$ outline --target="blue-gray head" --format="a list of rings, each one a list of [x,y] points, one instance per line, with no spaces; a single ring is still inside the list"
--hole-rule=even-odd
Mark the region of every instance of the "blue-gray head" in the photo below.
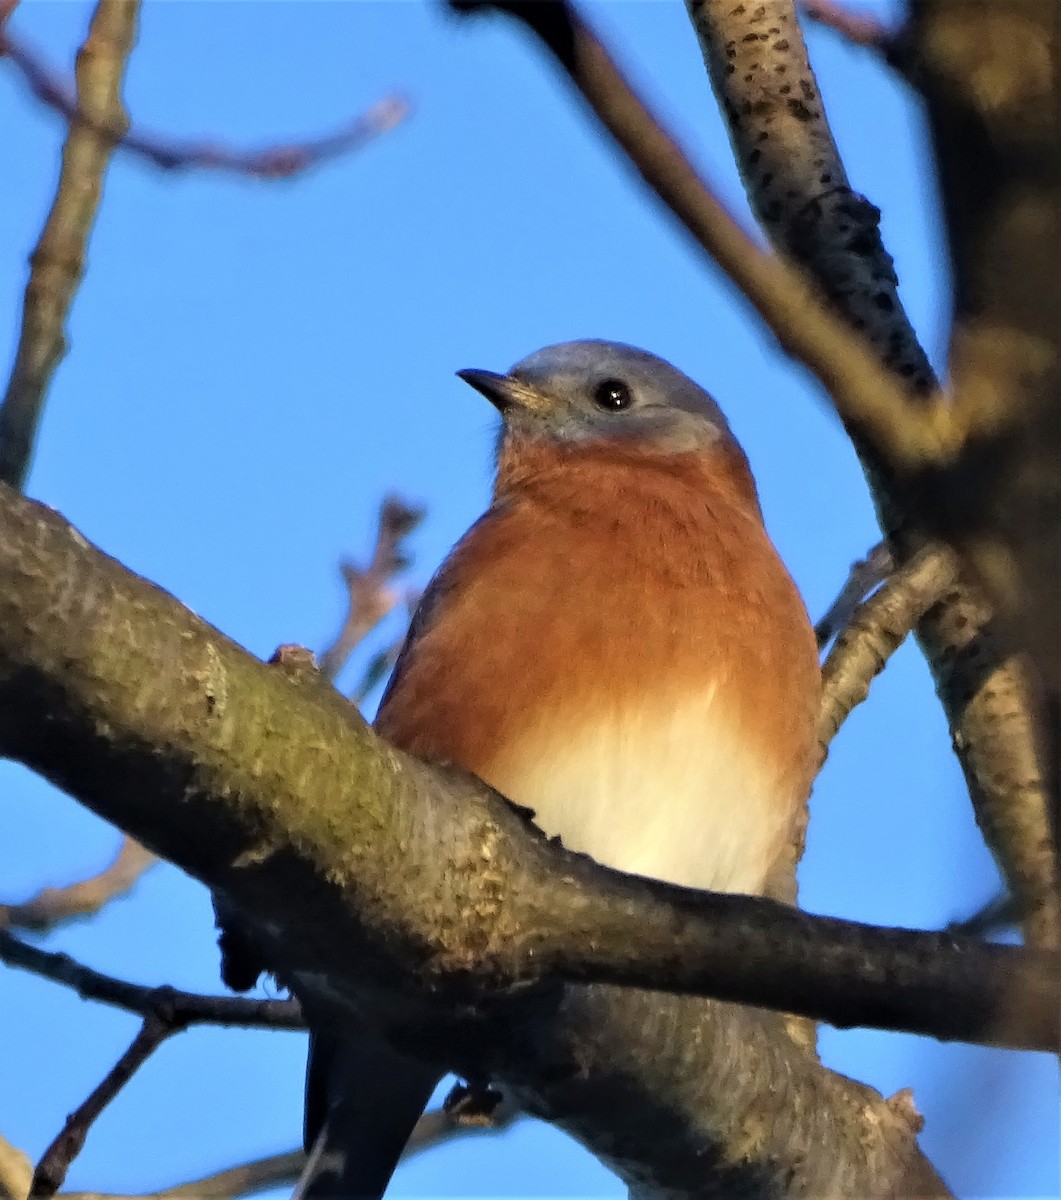
[[[732,438],[728,424],[714,400],[702,388],[663,359],[632,346],[601,340],[581,340],[545,347],[517,363],[507,375],[480,370],[460,370],[459,376],[487,397],[501,412],[506,433],[572,442],[602,439],[633,439],[667,452],[700,451]]]

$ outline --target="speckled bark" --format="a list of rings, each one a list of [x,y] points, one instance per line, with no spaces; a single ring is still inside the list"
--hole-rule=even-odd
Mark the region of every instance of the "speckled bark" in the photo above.
[[[879,236],[877,209],[851,189],[829,128],[792,0],[686,0],[713,86],[718,96],[753,209],[773,242],[805,268],[834,308],[869,341],[886,368],[921,394],[934,387],[934,375],[899,300],[894,269]],[[1049,820],[1050,803],[1037,749],[1034,705],[1025,672],[991,619],[992,607],[975,588],[959,582],[922,619],[916,634],[930,666],[981,827],[1020,906],[1028,939],[1042,945],[1056,945],[1059,937],[1058,878]],[[905,500],[898,483],[863,440],[856,439],[884,528],[910,551]],[[1037,539],[1049,548],[1039,555],[1057,562],[1057,536]],[[975,511],[966,495],[954,499],[964,521]],[[964,0],[951,4],[958,28],[967,20]],[[974,77],[954,75],[958,91]],[[984,46],[985,38],[968,37],[969,48]],[[941,514],[944,508],[934,500],[927,508]],[[957,233],[959,240],[965,227],[959,215]],[[961,204],[967,203],[968,187],[961,190]],[[1012,38],[1004,44],[1014,48],[1023,43]],[[1041,529],[1041,511],[1033,524]]]
[[[722,110],[751,203],[769,237],[791,257],[807,267],[832,304],[871,341],[886,368],[925,392],[935,384],[932,371],[899,301],[896,275],[879,233],[879,211],[851,187],[831,133],[791,0],[686,0]]]

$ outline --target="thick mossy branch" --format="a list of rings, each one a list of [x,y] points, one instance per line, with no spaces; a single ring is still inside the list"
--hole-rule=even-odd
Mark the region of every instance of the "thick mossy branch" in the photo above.
[[[523,815],[472,777],[429,767],[385,745],[320,674],[294,655],[273,666],[258,662],[167,595],[94,549],[55,513],[3,489],[0,520],[0,750],[33,768],[226,897],[248,915],[269,944],[270,966],[311,993],[326,977],[331,998],[353,1006],[367,987],[392,989],[425,1011],[462,997],[496,1003],[531,984],[570,981],[628,984],[760,1004],[833,1022],[913,1029],[945,1037],[1042,1047],[1056,1044],[1057,962],[1008,948],[956,943],[944,936],[884,930],[814,917],[759,899],[691,892],[609,871],[542,838]]]
[[[0,751],[18,758],[222,893],[251,921],[269,967],[294,986],[316,1025],[371,1021],[410,1052],[512,1089],[524,1107],[569,1129],[642,1195],[716,1195],[720,1179],[735,1194],[768,1197],[947,1195],[916,1146],[917,1118],[907,1098],[884,1101],[875,1092],[827,1071],[789,1035],[785,1017],[761,1009],[619,987],[556,986],[561,979],[603,981],[755,999],[776,987],[779,1006],[847,1023],[868,1012],[887,1024],[961,1025],[991,1040],[1052,1043],[1056,964],[1005,948],[823,921],[761,900],[689,892],[609,872],[537,835],[521,814],[472,778],[426,767],[384,745],[302,655],[284,654],[275,666],[258,662],[166,595],[93,548],[52,511],[0,488]],[[1006,1008],[1027,991],[1016,1023]]]

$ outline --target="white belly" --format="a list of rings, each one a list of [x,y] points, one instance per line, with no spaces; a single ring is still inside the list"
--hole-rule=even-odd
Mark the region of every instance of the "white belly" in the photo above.
[[[513,800],[534,809],[536,823],[549,835],[559,835],[564,845],[616,869],[687,886],[727,892],[761,893],[766,873],[786,838],[794,803],[760,754],[750,750],[720,713],[720,704],[709,693],[667,704],[644,704],[635,714],[602,715],[580,726],[554,721],[550,728],[524,733],[517,748],[502,755],[488,781]]]

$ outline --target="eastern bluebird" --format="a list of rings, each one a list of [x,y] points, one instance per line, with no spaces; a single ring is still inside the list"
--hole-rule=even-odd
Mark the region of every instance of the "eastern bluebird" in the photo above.
[[[459,376],[493,402],[503,416],[493,503],[452,551],[423,596],[375,724],[385,739],[423,759],[458,763],[534,814],[539,827],[607,866],[692,887],[794,900],[795,845],[814,769],[819,673],[815,637],[797,590],[767,536],[748,464],[715,401],[684,374],[654,355],[625,345],[589,340],[548,347],[519,362],[508,375],[470,369]],[[374,1040],[359,1044],[318,1037],[311,1047],[307,1089],[308,1196],[379,1197],[438,1074]]]

